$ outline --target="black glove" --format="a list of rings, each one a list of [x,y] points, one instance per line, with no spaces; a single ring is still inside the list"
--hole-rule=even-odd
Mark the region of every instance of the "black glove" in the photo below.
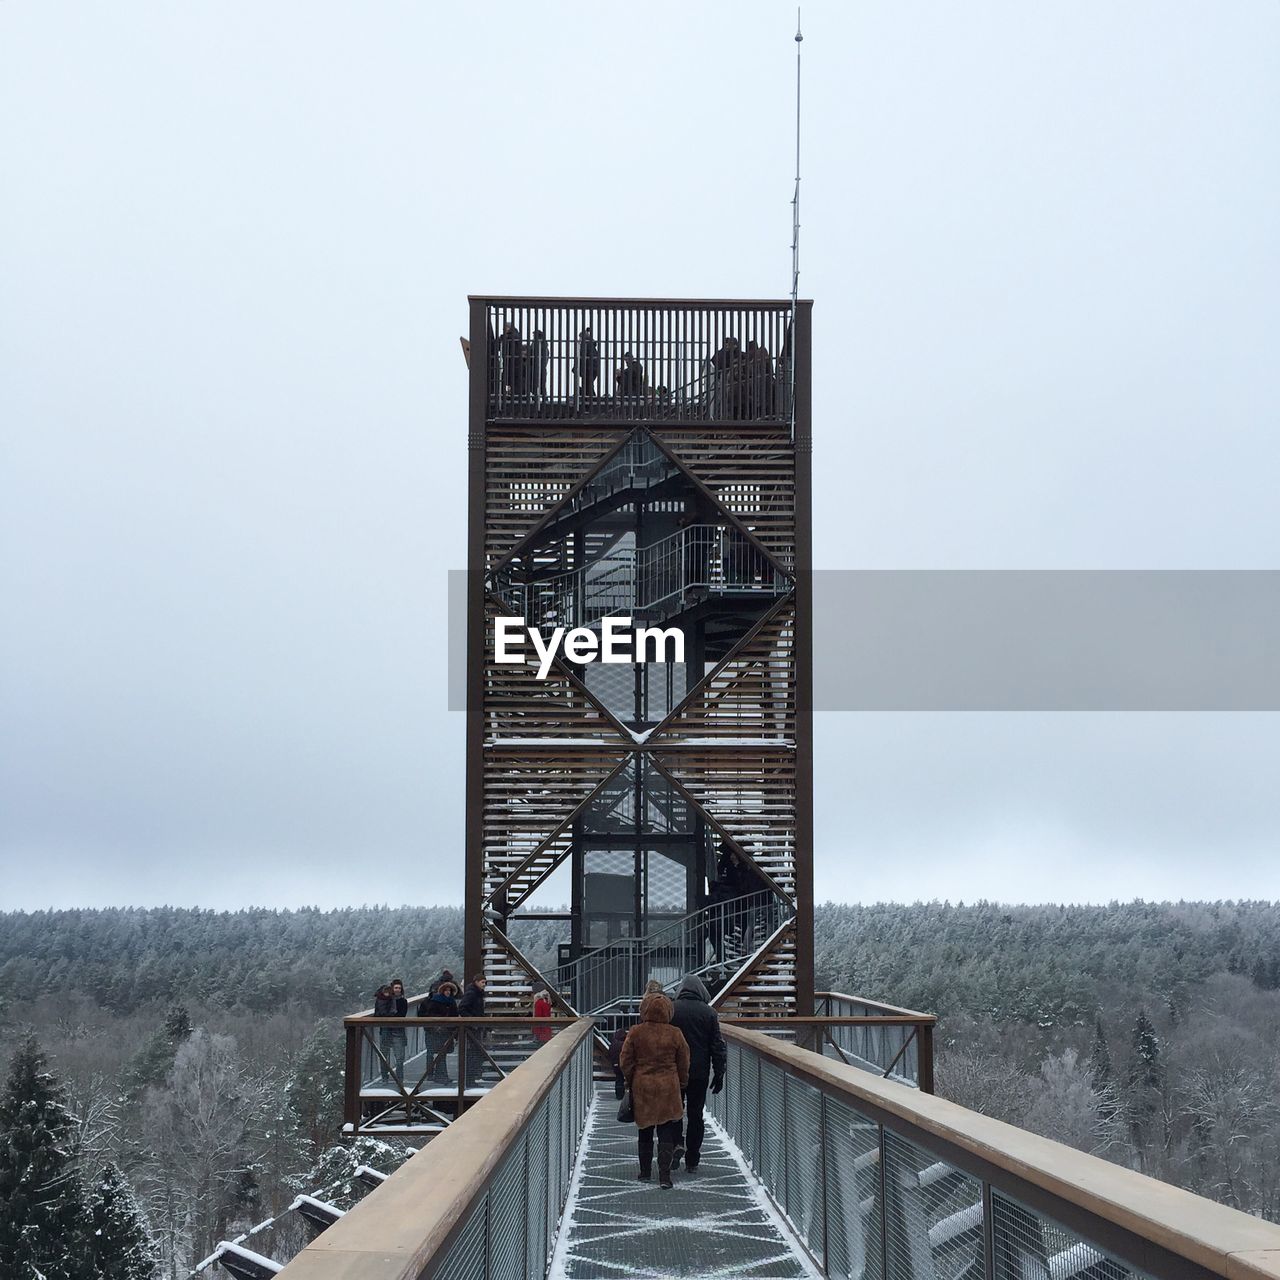
[[[713,1094],[717,1094],[721,1092],[724,1086],[724,1076],[717,1074],[713,1079],[710,1090]]]

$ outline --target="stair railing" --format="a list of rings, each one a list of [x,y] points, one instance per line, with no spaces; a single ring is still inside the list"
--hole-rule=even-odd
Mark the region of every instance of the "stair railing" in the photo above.
[[[791,907],[771,891],[763,891],[708,905],[642,937],[615,939],[576,960],[548,972],[546,976],[578,1012],[594,1014],[620,999],[641,992],[650,978],[674,989],[686,974],[714,976],[732,974],[793,913]]]

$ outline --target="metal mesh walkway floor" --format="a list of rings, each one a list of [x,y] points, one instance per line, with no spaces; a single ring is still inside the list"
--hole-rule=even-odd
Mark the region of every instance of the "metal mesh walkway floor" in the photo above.
[[[598,1088],[571,1187],[550,1272],[550,1280],[663,1280],[674,1277],[767,1280],[818,1276],[737,1152],[710,1117],[698,1172],[677,1171],[671,1191],[658,1188],[656,1166],[652,1182],[637,1181],[636,1127],[615,1121],[617,1104],[611,1087]]]

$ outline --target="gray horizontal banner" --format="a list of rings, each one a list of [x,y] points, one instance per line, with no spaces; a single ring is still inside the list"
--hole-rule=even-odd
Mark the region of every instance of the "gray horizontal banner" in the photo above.
[[[817,710],[1179,711],[1280,710],[1280,571],[824,571],[813,574],[814,703]]]
[[[813,573],[814,708],[830,711],[1280,711],[1280,571],[902,571],[832,570]],[[450,572],[449,707],[465,707],[465,571]]]

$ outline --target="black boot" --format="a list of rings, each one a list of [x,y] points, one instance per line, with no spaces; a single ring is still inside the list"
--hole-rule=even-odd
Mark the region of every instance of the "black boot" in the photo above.
[[[671,1189],[673,1185],[671,1174],[673,1154],[673,1143],[659,1143],[658,1150],[658,1162],[659,1184],[662,1189]]]
[[[638,1180],[645,1181],[651,1180],[652,1163],[651,1159],[648,1161],[641,1160],[637,1177]]]

